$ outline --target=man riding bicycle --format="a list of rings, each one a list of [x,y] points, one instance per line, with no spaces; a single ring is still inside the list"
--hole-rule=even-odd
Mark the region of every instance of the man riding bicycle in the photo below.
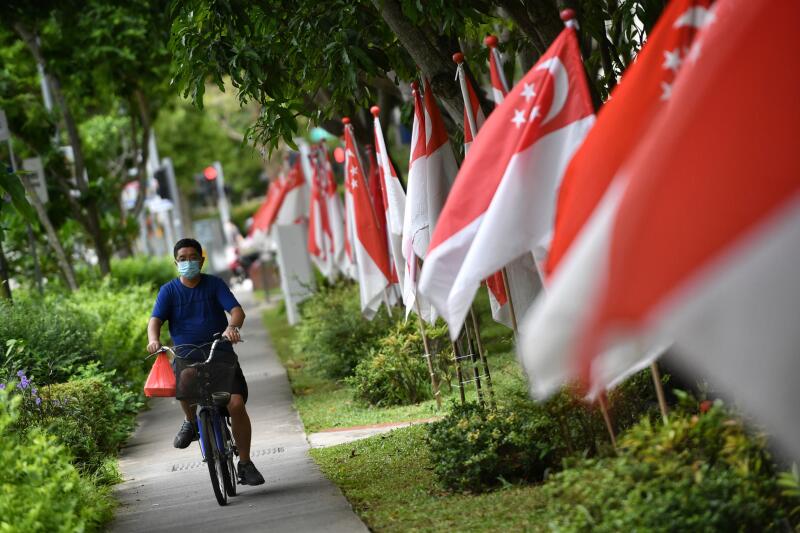
[[[189,238],[179,240],[174,246],[174,259],[180,276],[163,285],[159,291],[148,326],[148,353],[153,353],[161,349],[160,336],[161,326],[165,321],[169,321],[169,330],[179,356],[199,361],[205,359],[214,334],[224,330],[223,336],[231,342],[220,343],[216,349],[233,352],[232,345],[241,340],[239,331],[245,319],[245,313],[225,282],[218,277],[200,273],[203,264],[202,247],[198,241]],[[251,423],[245,405],[248,394],[247,382],[237,362],[235,378],[230,390],[231,396],[227,409],[231,418],[233,435],[239,452],[238,475],[241,484],[259,485],[264,483],[264,479],[250,459]],[[185,400],[180,400],[181,406],[185,415],[185,419],[174,440],[175,448],[187,448],[191,442],[198,439],[196,420],[196,406]],[[230,321],[226,315],[226,310],[230,315]]]

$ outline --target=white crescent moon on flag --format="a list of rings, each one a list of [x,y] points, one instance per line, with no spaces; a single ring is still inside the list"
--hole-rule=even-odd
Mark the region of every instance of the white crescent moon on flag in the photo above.
[[[554,95],[550,110],[544,119],[541,124],[544,125],[555,117],[563,108],[567,99],[569,88],[569,79],[564,66],[558,57],[553,57],[540,65],[537,69],[547,69],[553,77],[554,83]]]

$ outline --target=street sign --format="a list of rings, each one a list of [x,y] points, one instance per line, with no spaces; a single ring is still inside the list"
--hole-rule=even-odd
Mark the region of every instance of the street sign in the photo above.
[[[33,173],[27,177],[36,194],[42,203],[45,204],[49,201],[45,175],[42,161],[40,157],[23,159],[22,166],[23,170]]]
[[[0,108],[0,141],[5,141],[10,139],[10,132],[5,112]]]

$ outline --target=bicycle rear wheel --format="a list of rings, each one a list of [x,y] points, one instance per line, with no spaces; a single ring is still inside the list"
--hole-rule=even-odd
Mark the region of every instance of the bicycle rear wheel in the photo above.
[[[226,455],[224,463],[225,477],[225,489],[229,497],[230,496],[236,496],[237,492],[238,475],[234,463],[235,446],[229,427],[223,418],[222,425],[225,437]]]
[[[213,417],[209,411],[205,410],[200,413],[201,430],[203,435],[205,450],[205,459],[208,466],[212,486],[214,493],[219,505],[223,506],[227,504],[227,494],[225,488],[223,473],[223,457],[217,443],[213,425]]]

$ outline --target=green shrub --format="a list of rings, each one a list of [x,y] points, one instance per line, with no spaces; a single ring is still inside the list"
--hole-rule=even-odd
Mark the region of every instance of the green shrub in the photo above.
[[[112,383],[113,371],[100,372],[96,363],[81,369],[69,382],[50,385],[37,389],[34,382],[28,382],[24,388],[14,388],[18,395],[22,397],[21,412],[16,424],[17,430],[23,433],[36,428],[44,430],[54,436],[70,451],[75,465],[82,471],[94,473],[102,468],[107,457],[115,455],[118,449],[133,428],[135,416],[142,404],[137,393],[116,388]],[[27,381],[27,377],[21,376],[23,385]]]
[[[42,384],[66,381],[78,367],[89,362],[100,360],[107,369],[119,369],[118,378],[137,384],[142,381],[148,370],[148,365],[145,361],[147,338],[146,328],[155,297],[153,289],[147,284],[119,287],[108,281],[98,285],[85,287],[73,293],[47,295],[44,300],[18,299],[14,305],[0,301],[0,312],[3,316],[0,326],[0,347],[5,353],[0,352],[0,377],[8,377],[21,369]]]
[[[435,474],[444,487],[451,490],[480,492],[499,486],[504,482],[539,482],[546,473],[559,471],[569,457],[588,457],[608,455],[613,453],[602,416],[596,406],[586,403],[575,388],[566,387],[546,402],[531,402],[523,392],[513,392],[503,399],[496,410],[476,404],[458,406],[442,420],[430,425],[429,439]],[[649,374],[643,373],[633,377],[612,392],[609,397],[610,411],[620,417],[615,422],[619,431],[631,426],[633,421],[654,419],[654,392],[646,387]]]
[[[646,418],[623,435],[619,443],[620,457],[579,461],[575,466],[556,475],[542,487],[549,505],[543,519],[555,529],[567,531],[778,531],[786,529],[787,503],[780,494],[769,457],[765,450],[763,437],[749,435],[740,422],[731,417],[718,402],[709,412],[700,415],[673,411],[667,426]]]
[[[413,319],[406,322],[399,322],[382,337],[366,358],[359,362],[352,377],[346,378],[346,382],[353,387],[356,399],[375,406],[385,406],[415,404],[432,397],[429,371],[424,356],[424,347],[421,335]],[[447,330],[444,326],[437,328],[428,328],[427,334],[433,346],[440,345],[447,335]],[[451,356],[442,350],[439,356],[446,359]],[[439,382],[443,381],[440,375]]]
[[[297,328],[297,333],[293,347],[296,352],[304,354],[314,370],[329,378],[338,379],[351,375],[358,363],[368,355],[370,349],[386,332],[394,321],[382,309],[371,322],[361,316],[358,288],[355,284],[343,283],[330,287],[323,287],[311,298],[302,304],[302,319]],[[401,318],[399,313],[395,313],[395,321]]]
[[[111,519],[114,503],[108,487],[99,487],[90,479],[81,477],[79,473],[70,463],[70,453],[54,438],[35,427],[26,433],[15,430],[20,399],[10,400],[6,391],[0,390],[0,469],[4,473],[0,478],[0,531],[55,532],[69,532],[99,529],[101,525]]]
[[[178,276],[172,259],[168,257],[156,257],[139,255],[122,259],[112,259],[111,281],[116,285],[123,288],[142,287],[157,288]]]
[[[74,369],[92,359],[95,354],[93,343],[93,319],[80,309],[66,306],[61,298],[50,299],[46,301],[22,299],[18,298],[13,305],[0,300],[0,349],[6,352],[1,360],[0,378],[5,379],[19,370],[25,370],[28,375],[37,378],[41,383],[62,381],[66,380]],[[12,352],[8,354],[8,348],[12,348]]]
[[[507,482],[522,481],[532,482],[541,480],[547,470],[557,465],[564,452],[564,446],[559,436],[559,425],[540,406],[526,401],[516,401],[506,407],[502,406],[495,410],[473,403],[463,405],[453,405],[451,412],[441,420],[429,425],[427,442],[435,475],[443,486],[449,490],[480,492]]]
[[[106,369],[118,369],[117,378],[138,387],[147,375],[151,361],[146,361],[147,325],[155,299],[155,293],[149,284],[132,285],[122,288],[107,282],[95,287],[82,288],[68,296],[55,297],[55,302],[61,307],[86,316],[90,319],[92,344],[99,360]]]

